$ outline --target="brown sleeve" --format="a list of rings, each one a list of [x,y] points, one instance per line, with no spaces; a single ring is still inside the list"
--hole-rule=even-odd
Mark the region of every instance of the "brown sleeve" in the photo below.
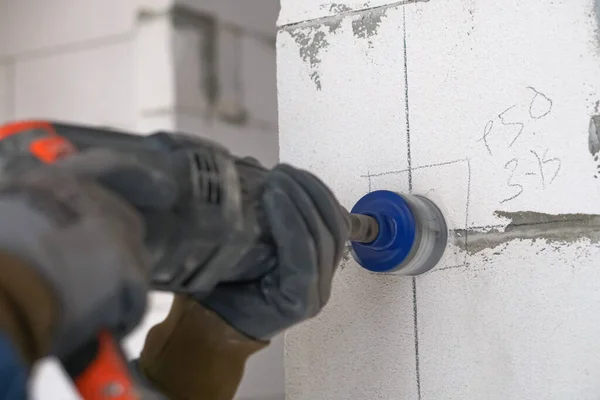
[[[59,303],[49,286],[31,267],[22,261],[8,254],[0,252],[0,330],[9,336],[29,366],[48,354],[53,338],[54,327],[59,317]]]
[[[232,400],[243,375],[245,363],[249,356],[268,345],[268,343],[253,340],[236,331],[213,312],[204,308],[196,300],[183,296],[176,296],[169,314],[163,322],[153,327],[148,335],[139,360],[140,371],[165,395],[171,400]]]

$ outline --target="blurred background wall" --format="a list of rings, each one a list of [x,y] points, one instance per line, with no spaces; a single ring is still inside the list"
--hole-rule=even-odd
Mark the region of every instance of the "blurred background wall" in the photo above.
[[[211,138],[229,147],[235,153],[254,156],[269,167],[278,160],[275,37],[279,0],[0,0],[0,123],[16,119],[47,118],[126,129],[144,134],[158,129],[179,130]],[[251,360],[238,395],[240,399],[280,400],[284,398],[284,381],[282,339],[278,337],[270,347]],[[55,364],[49,362],[41,365],[33,388],[34,398],[68,400],[77,398]],[[155,294],[144,325],[127,340],[127,351],[133,356],[139,353],[148,328],[166,315],[170,304],[171,296]]]

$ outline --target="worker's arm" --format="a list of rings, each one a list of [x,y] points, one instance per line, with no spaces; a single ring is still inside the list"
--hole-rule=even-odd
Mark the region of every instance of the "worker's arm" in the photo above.
[[[58,315],[58,305],[57,300],[48,286],[31,268],[20,260],[6,253],[0,253],[0,310],[0,399],[7,400],[21,400],[26,398],[26,387],[28,375],[33,362],[49,353],[53,327]]]
[[[272,337],[293,325],[316,315],[329,299],[334,272],[342,256],[347,236],[347,227],[337,200],[317,178],[308,173],[282,164],[269,173],[261,203],[267,219],[276,251],[275,260],[244,260],[244,268],[259,268],[262,264],[274,266],[269,272],[252,281],[221,283],[206,297],[193,298],[177,296],[166,320],[150,330],[138,366],[147,378],[171,400],[232,400],[243,374],[245,362],[250,355],[266,346]]]
[[[0,331],[14,344],[17,353],[26,367],[31,367],[34,361],[49,353],[53,334],[59,314],[59,305],[56,297],[47,283],[28,265],[10,254],[0,252],[0,314]]]
[[[166,320],[152,328],[147,337],[145,346],[137,366],[157,389],[171,400],[191,400],[202,399],[221,400],[233,398],[243,374],[245,362],[250,355],[264,347],[269,343],[251,339],[238,331],[228,324],[218,315],[200,305],[195,299],[184,296],[176,296],[169,314]]]

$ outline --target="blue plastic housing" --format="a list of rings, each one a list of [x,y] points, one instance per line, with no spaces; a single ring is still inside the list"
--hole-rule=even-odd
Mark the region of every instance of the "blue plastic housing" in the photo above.
[[[392,272],[398,268],[409,255],[416,241],[416,226],[415,219],[405,199],[394,191],[380,190],[366,194],[356,203],[351,211],[353,213],[369,215],[377,219],[379,226],[379,234],[376,240],[370,243],[364,243],[352,242],[353,254],[356,261],[364,268],[373,272]]]

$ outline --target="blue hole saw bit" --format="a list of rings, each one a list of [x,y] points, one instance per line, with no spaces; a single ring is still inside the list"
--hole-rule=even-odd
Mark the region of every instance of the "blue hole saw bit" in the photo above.
[[[448,240],[448,230],[445,218],[439,208],[430,200],[423,196],[400,194],[385,189],[369,193],[361,198],[346,216],[350,231],[349,237],[353,256],[359,265],[370,271],[380,273],[392,273],[411,276],[422,274],[432,269],[442,259]]]

